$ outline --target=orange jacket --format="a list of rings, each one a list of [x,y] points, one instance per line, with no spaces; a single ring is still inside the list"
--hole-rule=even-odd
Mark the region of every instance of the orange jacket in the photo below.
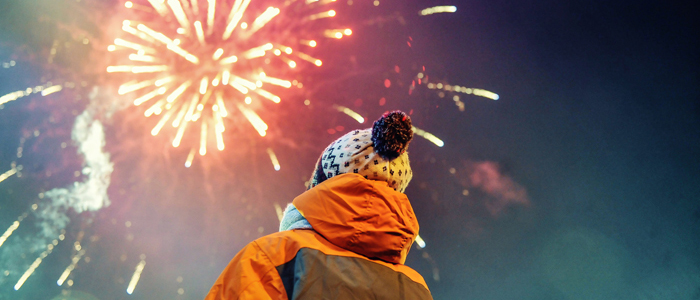
[[[268,299],[432,299],[426,283],[418,273],[403,264],[419,229],[412,207],[404,194],[395,191],[383,182],[368,180],[357,174],[342,174],[334,177],[298,196],[293,203],[312,226],[314,230],[300,229],[280,232],[257,239],[242,249],[233,259],[218,278],[205,300]]]

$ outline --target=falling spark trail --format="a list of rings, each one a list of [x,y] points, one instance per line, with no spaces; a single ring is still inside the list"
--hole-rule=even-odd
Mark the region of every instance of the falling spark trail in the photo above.
[[[457,11],[457,7],[455,6],[437,6],[433,7],[424,9],[419,13],[424,16],[439,13],[453,13]]]
[[[2,247],[2,246],[6,240],[10,237],[15,230],[19,227],[20,223],[19,221],[15,221],[5,232],[1,237],[0,235],[0,247]]]
[[[334,105],[334,109],[335,108],[340,112],[344,113],[349,116],[356,120],[356,121],[360,123],[364,123],[365,119],[359,114],[348,108],[343,106]]]
[[[440,139],[430,133],[413,126],[413,129],[414,133],[424,138],[433,143],[439,147],[443,147],[444,146],[444,142]]]
[[[0,182],[2,182],[11,176],[17,173],[17,168],[13,168],[2,174],[0,174]]]
[[[0,97],[0,105],[2,105],[9,102],[14,101],[20,98],[28,96],[35,93],[41,93],[43,97],[61,91],[63,87],[62,85],[54,85],[46,87],[42,86],[38,86],[33,88],[27,88],[27,89],[9,93]]]
[[[126,292],[131,295],[133,292],[139,280],[146,263],[145,260],[141,260],[137,266],[136,266],[134,274],[133,274],[128,286]]]
[[[85,253],[85,250],[81,250],[74,256],[73,257],[71,263],[64,271],[58,280],[57,283],[58,286],[62,286],[62,285],[68,277],[70,274],[75,268],[75,267],[81,258]],[[80,247],[78,243],[75,248]]]
[[[425,242],[420,236],[421,235],[417,235],[415,241],[420,248],[422,249],[426,247],[426,243]]]
[[[41,253],[41,254],[30,266],[20,278],[14,287],[15,290],[19,290],[25,282],[34,272],[39,266],[46,257],[51,253],[54,248],[58,243],[58,240],[54,240],[53,243],[47,245],[47,250]]]
[[[278,160],[275,154],[271,148],[268,148],[267,151],[269,155],[275,170],[278,171],[280,170],[280,165]]]

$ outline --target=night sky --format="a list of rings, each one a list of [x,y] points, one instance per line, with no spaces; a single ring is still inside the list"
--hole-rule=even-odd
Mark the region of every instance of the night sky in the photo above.
[[[409,149],[414,177],[406,192],[417,214],[426,249],[413,248],[406,263],[422,274],[436,299],[700,299],[700,54],[697,11],[690,2],[530,1],[397,1],[384,0],[376,7],[364,0],[345,7],[354,35],[325,50],[324,69],[303,74],[306,92],[276,106],[266,105],[260,114],[270,122],[270,134],[262,139],[246,124],[231,127],[226,151],[197,159],[189,170],[182,166],[189,149],[172,149],[169,135],[149,136],[155,121],[128,107],[98,116],[105,127],[106,146],[114,166],[108,193],[112,205],[96,212],[68,213],[65,237],[18,292],[13,287],[23,272],[45,249],[28,248],[44,222],[31,212],[31,205],[47,202],[36,195],[86,179],[78,172],[84,167],[69,133],[76,118],[94,98],[109,107],[115,90],[105,74],[95,75],[90,67],[107,51],[76,42],[65,28],[79,28],[96,40],[109,40],[110,11],[121,9],[121,1],[0,0],[0,95],[51,81],[86,82],[82,86],[46,97],[30,96],[0,106],[0,175],[14,162],[24,165],[21,174],[0,182],[0,233],[27,211],[28,217],[0,250],[0,299],[52,299],[59,294],[68,299],[201,299],[236,252],[255,238],[277,231],[276,204],[283,207],[301,192],[322,149],[348,130],[367,127],[332,109],[333,104],[349,107],[371,121],[387,110],[400,109],[411,113],[414,125],[444,140],[442,149],[417,136]],[[419,71],[437,82],[489,90],[499,94],[499,101],[459,94],[466,107],[462,112],[450,98],[420,85],[409,95],[409,87]],[[57,287],[56,281],[76,252],[72,244],[79,239],[87,252],[71,275],[72,286]],[[457,5],[457,12],[419,17],[418,10],[437,5]],[[142,257],[147,263],[133,295],[125,293],[129,281]],[[275,173],[265,149],[276,151],[283,169]],[[54,41],[65,43],[51,64],[46,61]],[[16,157],[21,140],[25,139],[22,158]],[[308,97],[312,105],[301,104]]]

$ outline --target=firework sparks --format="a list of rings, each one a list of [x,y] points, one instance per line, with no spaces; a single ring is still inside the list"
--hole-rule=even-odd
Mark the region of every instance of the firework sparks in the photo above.
[[[417,235],[415,241],[417,243],[418,247],[422,249],[426,247],[426,243],[425,242],[420,236],[421,235]]]
[[[59,241],[64,239],[63,232],[59,237],[59,239],[56,239],[46,246],[46,250],[40,254],[40,256],[34,261],[20,278],[13,288],[18,291],[26,281],[34,272],[39,266],[42,262],[53,250],[56,245],[58,245]]]
[[[359,114],[349,108],[342,106],[334,105],[334,108],[343,113],[349,116],[354,119],[359,123],[364,123],[365,119]]]
[[[39,86],[26,88],[28,89],[13,92],[0,96],[0,106],[12,101],[34,94],[39,93],[43,96],[47,96],[54,93],[61,91],[64,87],[61,85],[52,85],[51,83],[47,83],[47,84]]]
[[[137,265],[127,288],[127,293],[131,295],[135,289],[136,285],[137,285],[141,275],[146,263],[145,259],[145,255],[141,255],[141,260]]]
[[[17,167],[14,167],[2,174],[0,174],[0,182],[2,182],[10,177],[14,175],[20,170],[21,170],[21,166]]]
[[[336,1],[269,1],[272,6],[251,5],[251,0],[224,1],[220,0],[163,1],[150,0],[146,3],[126,2],[125,8],[131,15],[122,25],[123,36],[116,39],[107,49],[121,57],[120,64],[107,66],[107,73],[128,73],[128,81],[119,87],[119,95],[134,93],[134,105],[138,106],[150,102],[145,111],[146,116],[158,115],[161,119],[150,132],[155,136],[170,125],[176,132],[172,145],[178,148],[188,130],[200,134],[199,155],[206,155],[211,136],[218,150],[225,150],[223,134],[226,130],[226,119],[232,118],[231,109],[236,108],[261,136],[265,136],[268,126],[255,111],[261,104],[251,104],[268,100],[278,104],[283,98],[276,92],[296,86],[301,89],[300,83],[282,78],[302,62],[319,68],[324,62],[305,51],[317,51],[318,38],[338,39],[353,34],[351,29],[324,28],[328,22],[321,21],[338,15],[336,11],[327,7]],[[191,150],[185,165],[190,167],[194,158]]]
[[[413,125],[413,130],[416,135],[420,136],[433,143],[439,147],[443,147],[444,146],[444,142],[442,140],[438,138],[434,135],[430,133],[418,128],[414,126]]]
[[[435,90],[440,98],[443,98],[451,94],[453,100],[460,111],[465,111],[465,104],[461,99],[459,93],[469,95],[473,95],[482,97],[493,100],[499,100],[500,96],[493,92],[487,90],[476,88],[469,88],[457,85],[451,85],[445,82],[429,82],[429,77],[422,72],[416,75],[411,86],[410,85],[409,94],[416,88],[416,84],[425,86],[431,90]]]
[[[10,225],[10,226],[0,238],[0,247],[2,247],[2,246],[5,242],[13,233],[20,225],[22,220],[27,217],[27,213],[26,213],[21,216],[14,222]]]
[[[434,6],[436,7],[432,7],[421,10],[420,15],[424,16],[439,13],[453,13],[457,11],[457,7],[455,6]]]
[[[271,148],[268,148],[267,151],[275,170],[278,171],[279,171],[281,167],[276,155],[275,154]]]
[[[78,253],[72,257],[71,262],[71,264],[66,268],[57,281],[57,286],[62,286],[63,284],[69,276],[71,272],[75,269],[75,267],[85,253],[85,251],[81,246],[79,242],[75,242],[75,248]]]

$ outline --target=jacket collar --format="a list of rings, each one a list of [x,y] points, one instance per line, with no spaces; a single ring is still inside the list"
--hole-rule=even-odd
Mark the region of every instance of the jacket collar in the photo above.
[[[385,182],[369,180],[357,174],[350,173],[332,177],[294,199],[293,204],[318,233],[337,246],[368,257],[380,259],[392,263],[404,263],[411,246],[419,230],[419,226],[409,201],[405,194],[395,191]]]

